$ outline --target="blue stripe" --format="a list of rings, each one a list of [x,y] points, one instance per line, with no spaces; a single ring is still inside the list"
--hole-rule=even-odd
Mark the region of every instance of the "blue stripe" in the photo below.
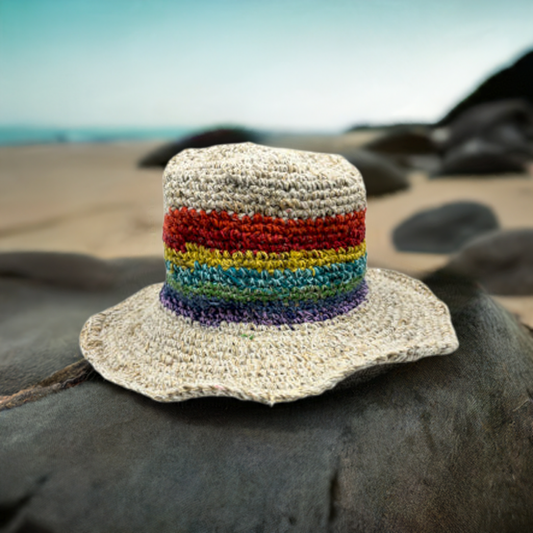
[[[170,261],[166,261],[167,276],[171,276],[177,283],[194,287],[198,287],[200,283],[206,283],[221,284],[239,289],[260,290],[269,292],[281,289],[288,290],[313,286],[327,287],[349,282],[364,275],[366,271],[367,254],[352,263],[336,263],[331,265],[309,269],[300,269],[295,271],[287,270],[276,270],[272,275],[266,271],[259,272],[254,269],[241,268],[237,269],[233,267],[225,270],[220,266],[212,267],[196,263],[193,270],[183,267],[177,267]]]

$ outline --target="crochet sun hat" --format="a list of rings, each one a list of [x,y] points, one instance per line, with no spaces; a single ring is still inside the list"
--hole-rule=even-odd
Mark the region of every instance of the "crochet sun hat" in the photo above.
[[[177,401],[206,396],[226,396],[272,404],[320,394],[354,373],[384,364],[414,361],[423,357],[447,354],[457,350],[458,343],[447,308],[424,284],[401,273],[380,269],[367,269],[365,230],[366,192],[360,172],[340,155],[312,153],[243,143],[182,151],[168,163],[163,176],[165,211],[163,232],[166,283],[149,286],[113,307],[89,318],[80,334],[80,344],[83,354],[106,379],[159,401]]]

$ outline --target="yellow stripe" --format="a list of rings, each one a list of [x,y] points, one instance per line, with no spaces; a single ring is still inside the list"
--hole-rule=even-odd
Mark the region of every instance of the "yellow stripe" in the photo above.
[[[272,274],[277,269],[281,270],[285,269],[296,270],[330,265],[336,263],[345,263],[352,262],[362,257],[366,251],[366,240],[359,245],[354,247],[336,249],[312,250],[308,251],[303,250],[278,253],[254,252],[250,251],[229,253],[230,252],[207,248],[191,243],[186,243],[187,252],[178,252],[165,245],[164,257],[166,261],[171,261],[175,266],[193,268],[196,262],[212,267],[221,266],[225,270],[232,267],[254,269],[260,272],[265,270]]]

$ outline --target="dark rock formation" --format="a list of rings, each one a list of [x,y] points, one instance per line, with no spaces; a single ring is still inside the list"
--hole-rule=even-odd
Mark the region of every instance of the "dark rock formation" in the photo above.
[[[490,77],[479,86],[476,90],[457,105],[440,121],[440,125],[445,125],[450,123],[457,117],[470,108],[483,103],[509,99],[522,99],[533,105],[533,51],[529,51],[512,65],[503,69]]]
[[[474,174],[475,175],[485,175],[507,173],[523,173],[525,169],[525,165],[531,158],[523,154],[513,152],[504,146],[478,138],[474,138],[455,148],[448,151],[442,158],[441,163],[433,177]]]
[[[499,231],[476,239],[464,247],[457,256],[452,259],[445,269],[451,272],[479,281],[490,293],[502,295],[533,295],[533,229],[517,230]]]
[[[379,137],[365,145],[365,149],[381,153],[395,155],[422,155],[433,154],[437,152],[436,146],[432,139],[430,129],[419,126],[417,127],[401,127],[391,128],[387,130]]]
[[[87,256],[73,254],[31,253],[0,253],[0,376],[0,396],[13,394],[46,378],[51,374],[79,360],[78,334],[88,316],[116,303],[146,285],[164,280],[164,264],[162,258],[128,259],[106,261]]]
[[[427,280],[431,289],[448,304],[461,345],[456,353],[393,366],[389,372],[362,385],[341,387],[323,395],[273,407],[230,399],[210,398],[163,405],[99,379],[89,379],[64,391],[0,412],[0,530],[9,532],[36,531],[147,532],[203,531],[240,532],[262,531],[418,533],[495,531],[502,533],[530,532],[533,525],[533,341],[529,332],[478,288],[466,282],[436,276]],[[22,376],[32,366],[27,353],[40,360],[56,359],[55,351],[64,349],[59,341],[52,350],[39,351],[38,317],[46,320],[52,292],[85,317],[119,299],[119,293],[108,290],[86,294],[49,285],[45,291],[39,281],[12,278],[2,280],[2,289],[18,293],[16,298],[0,299],[3,357],[17,351],[13,364]],[[69,311],[63,310],[55,335],[68,340],[71,357],[80,357],[73,340],[82,324],[64,319]],[[21,328],[6,339],[4,333],[14,308]],[[50,307],[59,316],[61,304]]]
[[[407,252],[430,253],[442,254],[455,252],[466,243],[474,238],[498,228],[498,221],[492,210],[487,206],[473,202],[454,202],[432,209],[425,210],[410,217],[393,230],[393,242],[397,250]]]
[[[231,144],[245,142],[256,142],[260,138],[259,134],[252,131],[241,128],[217,128],[219,129],[208,130],[195,135],[186,137],[177,141],[165,145],[148,154],[138,162],[140,167],[159,167],[164,168],[169,160],[175,155],[185,149],[190,148],[203,148],[220,144]]]
[[[527,163],[533,159],[533,108],[524,101],[514,100],[487,103],[469,109],[452,122],[449,127],[435,131],[435,137],[440,137],[439,147],[442,154],[441,164],[436,173],[440,175],[473,174],[495,174],[509,172],[523,172]]]
[[[469,108],[455,119],[449,126],[442,142],[438,143],[441,152],[445,152],[476,138],[482,138],[488,142],[500,145],[519,153],[531,154],[531,146],[529,141],[533,140],[533,106],[523,100],[504,100],[479,105]]]
[[[433,126],[425,122],[401,122],[397,123],[377,124],[363,123],[355,124],[344,131],[347,133],[365,131],[386,130],[411,129],[426,128]]]
[[[16,278],[29,279],[36,281],[72,288],[86,290],[107,288],[116,282],[121,273],[116,265],[110,262],[82,254],[29,252],[0,253],[0,278],[12,276]]]

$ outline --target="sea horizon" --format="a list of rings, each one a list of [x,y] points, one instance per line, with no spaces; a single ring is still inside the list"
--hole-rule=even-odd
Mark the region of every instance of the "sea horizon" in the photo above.
[[[102,143],[126,141],[138,141],[175,139],[201,131],[202,127],[181,126],[171,127],[112,127],[108,126],[94,127],[29,126],[6,125],[0,127],[0,146],[19,146],[41,144],[86,143]]]
[[[137,126],[133,127],[119,126],[87,126],[79,127],[8,125],[0,126],[0,146],[21,146],[45,144],[106,143],[126,141],[175,140],[180,138],[197,134],[217,128],[242,128],[258,133],[274,135],[321,135],[340,134],[360,130],[388,128],[396,126],[431,126],[431,124],[422,122],[396,122],[392,121],[388,123],[355,123],[347,128],[316,128],[310,129],[300,128],[258,128],[234,124],[220,124],[214,123],[210,125],[163,127],[145,127]]]

